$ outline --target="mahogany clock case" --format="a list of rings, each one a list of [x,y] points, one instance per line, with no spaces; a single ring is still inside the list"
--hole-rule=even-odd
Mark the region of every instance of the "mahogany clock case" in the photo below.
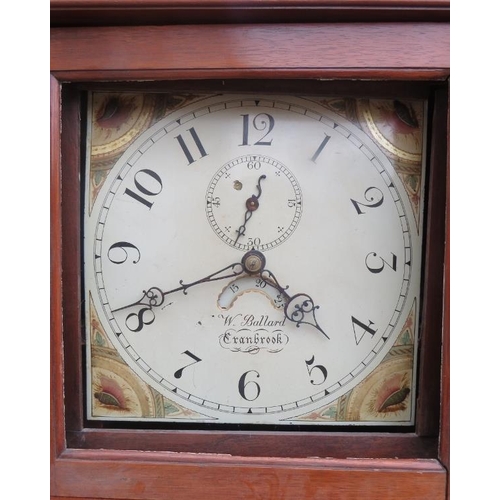
[[[448,84],[438,82],[383,82],[296,80],[230,80],[206,80],[202,81],[166,81],[150,83],[70,83],[62,85],[62,131],[61,135],[62,171],[62,277],[63,309],[65,426],[67,444],[69,448],[159,450],[261,456],[272,450],[273,456],[294,457],[318,456],[342,458],[353,456],[376,458],[437,458],[440,420],[441,365],[443,298],[443,266],[444,256],[447,167],[447,134]],[[344,427],[291,426],[286,428],[270,426],[213,425],[112,422],[86,420],[85,341],[81,207],[83,202],[83,185],[85,159],[87,98],[88,90],[149,92],[248,93],[256,90],[260,93],[399,99],[419,98],[427,100],[427,176],[426,181],[422,286],[420,325],[420,345],[417,388],[418,392],[415,426],[410,428]]]

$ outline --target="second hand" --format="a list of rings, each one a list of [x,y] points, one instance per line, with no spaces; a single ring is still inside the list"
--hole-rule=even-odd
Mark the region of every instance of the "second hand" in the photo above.
[[[259,207],[259,202],[258,200],[262,194],[261,181],[266,178],[266,175],[261,175],[258,180],[257,187],[256,185],[258,191],[257,195],[253,195],[246,200],[246,210],[244,218],[244,223],[236,231],[238,235],[233,245],[236,246],[239,238],[245,234],[245,230],[247,222],[252,216],[254,211],[256,211]]]

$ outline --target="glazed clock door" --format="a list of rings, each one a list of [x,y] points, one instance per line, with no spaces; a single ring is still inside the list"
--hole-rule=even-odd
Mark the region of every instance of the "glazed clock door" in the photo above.
[[[424,163],[425,101],[314,98],[237,94],[212,95],[116,93],[90,93],[84,217],[84,271],[87,329],[87,417],[92,420],[158,421],[192,423],[299,425],[414,425],[415,419],[417,345],[420,299]]]

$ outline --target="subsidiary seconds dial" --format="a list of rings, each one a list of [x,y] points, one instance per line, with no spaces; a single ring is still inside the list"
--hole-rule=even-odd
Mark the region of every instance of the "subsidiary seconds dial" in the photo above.
[[[211,180],[206,193],[206,212],[209,223],[219,238],[231,247],[245,251],[250,249],[269,250],[279,245],[289,238],[299,223],[303,208],[302,194],[297,180],[284,164],[266,155],[244,155],[227,162],[217,171]]]

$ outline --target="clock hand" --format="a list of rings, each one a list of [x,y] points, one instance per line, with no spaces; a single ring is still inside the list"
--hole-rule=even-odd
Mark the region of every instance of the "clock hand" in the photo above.
[[[181,291],[186,295],[188,289],[194,286],[210,282],[229,278],[233,278],[242,274],[245,270],[243,264],[238,262],[239,263],[234,263],[218,271],[196,281],[185,284],[183,280],[179,280],[180,286],[167,291],[163,291],[157,287],[152,287],[147,290],[143,290],[143,296],[136,302],[112,310],[113,313],[135,306],[141,305],[150,308],[162,306],[167,295]],[[229,270],[231,272],[224,273]]]
[[[287,320],[296,323],[297,328],[306,323],[319,331],[329,339],[329,337],[317,322],[314,311],[320,307],[314,304],[314,301],[310,295],[304,293],[300,293],[290,296],[287,292],[288,286],[283,287],[272,272],[265,268],[266,262],[264,254],[257,250],[250,250],[243,256],[242,263],[244,270],[251,275],[258,276],[268,284],[280,292],[285,301],[284,308],[284,313]]]
[[[289,288],[281,286],[273,273],[265,268],[266,258],[260,251],[252,250],[245,254],[240,262],[231,264],[224,268],[196,281],[186,284],[179,280],[180,286],[164,292],[159,287],[152,287],[147,290],[143,290],[143,296],[138,301],[116,309],[112,310],[113,313],[136,306],[142,305],[149,309],[163,305],[166,295],[182,291],[186,295],[189,288],[201,284],[235,277],[239,276],[245,272],[251,275],[256,275],[281,293],[285,301],[284,313],[286,318],[298,327],[303,324],[307,324],[315,328],[329,339],[329,337],[319,325],[315,316],[315,310],[319,308],[308,294],[301,293],[291,296],[285,291]]]
[[[300,293],[290,296],[287,292],[288,286],[285,287],[281,286],[273,273],[267,269],[263,269],[259,274],[262,279],[271,286],[278,290],[284,298],[285,302],[284,313],[286,318],[290,321],[296,323],[297,328],[302,324],[307,324],[313,327],[322,333],[326,338],[331,339],[320,326],[316,320],[315,311],[319,306],[314,304],[314,301],[310,295],[304,293]]]
[[[261,175],[258,180],[257,187],[256,185],[258,191],[257,195],[253,195],[246,200],[246,210],[244,218],[244,223],[236,230],[237,234],[234,244],[235,245],[240,237],[244,235],[246,226],[247,223],[252,216],[254,211],[256,211],[259,207],[259,202],[258,200],[262,194],[261,181],[266,178],[266,175]]]
[[[265,257],[261,252],[255,251],[250,251],[245,254],[240,262],[234,263],[205,277],[193,282],[185,284],[183,280],[179,280],[180,286],[167,291],[163,291],[158,287],[152,287],[147,290],[143,290],[143,296],[137,301],[122,307],[112,310],[113,313],[136,306],[142,305],[149,309],[163,305],[165,297],[170,294],[182,291],[186,296],[188,288],[205,283],[236,277],[239,276],[245,272],[249,274],[255,274],[265,267]]]

